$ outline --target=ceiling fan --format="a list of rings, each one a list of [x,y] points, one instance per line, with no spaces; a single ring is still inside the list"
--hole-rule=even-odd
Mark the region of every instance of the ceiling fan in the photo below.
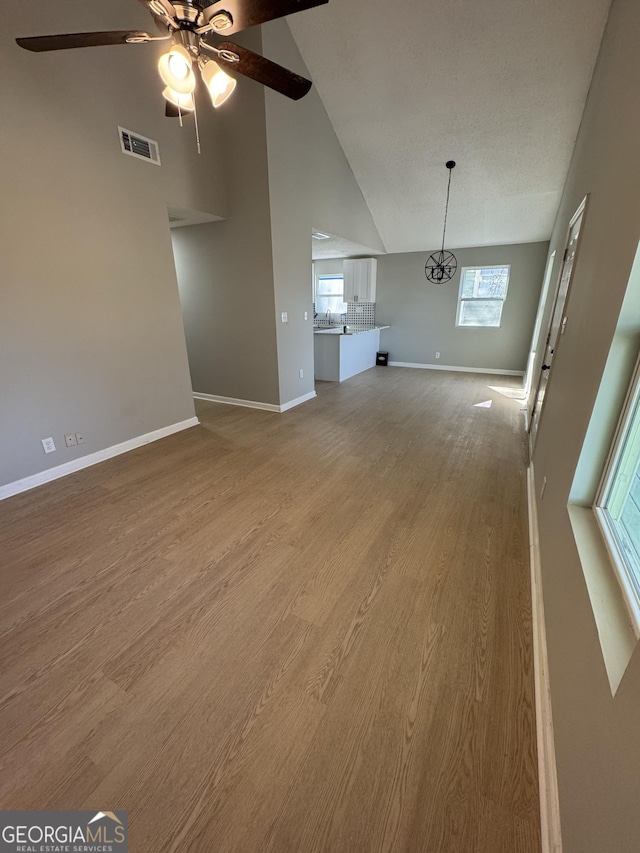
[[[158,37],[143,31],[115,31],[65,34],[16,38],[20,47],[36,52],[118,44],[136,44],[159,41],[169,41],[168,50],[159,58],[158,69],[165,86],[163,91],[167,116],[178,116],[195,110],[194,92],[196,85],[196,66],[210,95],[214,107],[218,107],[227,100],[235,88],[236,80],[222,69],[227,68],[252,79],[294,100],[302,98],[311,88],[311,81],[234,42],[226,41],[225,37],[262,23],[324,4],[329,0],[170,0],[138,0],[150,11],[159,30],[167,32]]]

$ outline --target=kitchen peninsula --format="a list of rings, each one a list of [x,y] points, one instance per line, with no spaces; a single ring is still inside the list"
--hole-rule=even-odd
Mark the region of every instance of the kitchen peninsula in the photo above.
[[[315,361],[314,376],[316,380],[341,382],[376,365],[376,355],[380,347],[380,330],[390,326],[377,326],[362,328],[352,328],[345,334],[342,327],[319,328],[314,330],[314,353]]]

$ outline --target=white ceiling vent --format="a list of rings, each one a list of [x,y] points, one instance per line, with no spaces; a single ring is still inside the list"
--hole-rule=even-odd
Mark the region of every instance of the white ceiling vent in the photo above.
[[[158,143],[155,141],[120,127],[118,129],[122,152],[134,157],[152,162],[161,166]]]

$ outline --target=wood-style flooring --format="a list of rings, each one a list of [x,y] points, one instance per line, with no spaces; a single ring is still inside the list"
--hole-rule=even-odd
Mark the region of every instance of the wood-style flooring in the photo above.
[[[525,489],[525,447],[521,404],[489,386],[517,386],[511,379],[388,367],[373,369],[341,384],[318,383],[318,398],[283,414],[198,402],[201,425],[0,503],[0,809],[128,809],[131,852],[270,853],[536,853],[540,850]]]

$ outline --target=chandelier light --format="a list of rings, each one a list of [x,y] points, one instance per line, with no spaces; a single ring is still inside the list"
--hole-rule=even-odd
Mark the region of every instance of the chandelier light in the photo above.
[[[441,284],[450,281],[457,269],[457,260],[454,254],[445,250],[445,240],[449,200],[452,171],[456,164],[454,160],[448,160],[445,165],[449,173],[442,242],[442,246],[441,250],[430,255],[425,265],[425,275],[428,281],[434,284]]]

